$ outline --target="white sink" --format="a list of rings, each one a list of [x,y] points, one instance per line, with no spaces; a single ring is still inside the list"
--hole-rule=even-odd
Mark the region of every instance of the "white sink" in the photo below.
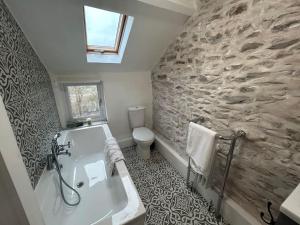
[[[280,211],[290,218],[291,219],[300,224],[300,184],[298,184],[298,185],[294,190],[282,204],[280,207]]]

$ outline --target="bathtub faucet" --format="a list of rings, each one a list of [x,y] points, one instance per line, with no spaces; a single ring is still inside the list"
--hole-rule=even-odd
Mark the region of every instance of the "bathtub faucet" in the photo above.
[[[52,153],[55,152],[56,154],[56,156],[61,155],[66,155],[71,156],[71,152],[70,154],[68,150],[65,150],[66,147],[69,148],[71,147],[70,141],[68,141],[68,143],[64,145],[58,145],[57,139],[62,135],[59,133],[57,133],[54,137],[52,141],[52,149],[53,149]]]
[[[71,154],[68,150],[64,149],[67,148],[69,149],[71,147],[70,140],[67,144],[63,145],[58,145],[57,143],[57,148],[56,153],[57,157],[59,155],[66,155],[71,156]]]
[[[58,145],[57,139],[61,136],[60,133],[57,133],[52,140],[51,152],[52,153],[47,155],[47,170],[52,170],[54,167],[55,160],[57,162],[55,163],[61,167],[63,166],[59,164],[57,159],[58,155],[66,155],[71,156],[71,153],[67,150],[64,148],[66,147],[70,148],[70,142],[69,142],[65,145]]]
[[[51,152],[52,153],[47,155],[47,170],[51,170],[55,168],[57,172],[59,180],[60,191],[62,199],[66,205],[71,206],[77,206],[80,202],[81,201],[81,197],[79,193],[76,189],[66,182],[61,173],[61,170],[62,166],[59,162],[58,159],[58,155],[66,155],[71,156],[71,154],[64,148],[66,147],[70,148],[70,142],[69,142],[65,145],[59,145],[57,141],[57,139],[62,135],[59,133],[57,133],[52,140]],[[77,195],[77,201],[75,202],[70,202],[66,199],[64,191],[63,185],[65,185],[65,187],[69,189]]]

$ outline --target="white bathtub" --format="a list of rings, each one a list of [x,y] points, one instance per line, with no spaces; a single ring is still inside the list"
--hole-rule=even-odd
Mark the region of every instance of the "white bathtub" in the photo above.
[[[71,151],[71,157],[63,155],[59,157],[59,161],[63,166],[62,171],[62,175],[68,183],[80,193],[81,197],[81,201],[79,205],[74,207],[67,206],[62,200],[59,188],[58,176],[56,170],[49,171],[45,170],[35,190],[46,225],[109,225],[130,224],[135,225],[144,223],[145,209],[142,203],[124,162],[122,161],[116,163],[117,174],[112,177],[107,175],[105,167],[104,145],[107,138],[112,136],[107,124],[74,129],[61,132],[62,136],[58,140],[59,144],[67,144],[69,140],[71,143],[70,153]],[[71,203],[77,200],[75,193],[64,187],[66,197]],[[82,181],[84,184],[80,189],[75,186]]]
[[[155,142],[155,147],[185,179],[187,174],[188,160],[184,153],[179,154],[179,151],[172,143],[157,132],[155,132],[156,139]],[[222,215],[226,222],[232,225],[262,225],[260,222],[245,210],[237,203],[233,200],[226,196],[225,195],[225,200],[223,203],[222,211]],[[214,205],[217,205],[218,195],[214,190],[210,189],[198,184],[197,189],[198,191],[208,202],[213,201]],[[193,174],[191,174],[191,180],[195,179],[194,178]]]

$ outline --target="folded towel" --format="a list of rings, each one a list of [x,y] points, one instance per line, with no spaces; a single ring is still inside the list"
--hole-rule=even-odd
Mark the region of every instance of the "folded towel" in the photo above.
[[[201,175],[205,178],[207,184],[209,183],[210,173],[211,175],[211,170],[214,160],[216,154],[215,145],[214,147],[215,142],[216,132],[213,131],[205,127],[192,122],[189,125],[186,151],[191,160],[191,166],[194,171]]]
[[[106,167],[107,171],[110,176],[113,176],[115,172],[115,163],[122,160],[125,160],[120,148],[115,138],[112,137],[112,138],[107,139],[105,143],[105,147],[104,151],[106,160],[105,159]]]

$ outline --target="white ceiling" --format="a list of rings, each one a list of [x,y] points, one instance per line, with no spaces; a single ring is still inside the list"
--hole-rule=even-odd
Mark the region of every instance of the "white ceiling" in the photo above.
[[[147,4],[137,0],[31,0],[6,0],[6,3],[32,45],[50,73],[57,75],[66,74],[74,74],[106,72],[125,72],[150,70],[158,61],[160,57],[169,44],[181,30],[188,16],[177,12]],[[133,16],[135,19],[124,55],[122,64],[91,64],[86,62],[83,8],[84,4]]]

